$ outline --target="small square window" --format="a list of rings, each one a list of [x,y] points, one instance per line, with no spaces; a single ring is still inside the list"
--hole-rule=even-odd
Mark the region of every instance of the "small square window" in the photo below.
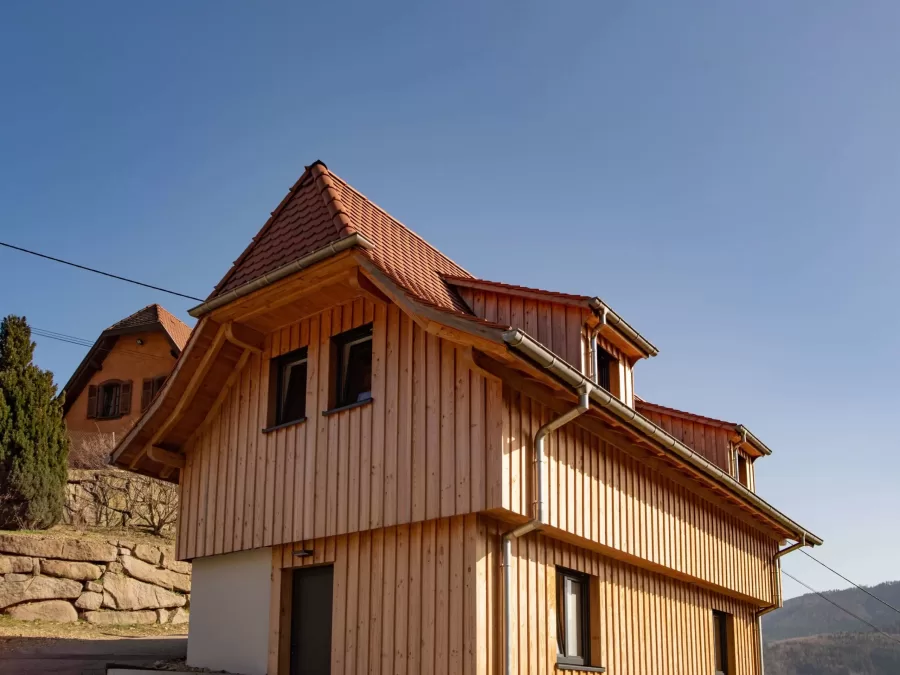
[[[557,640],[558,644],[557,661],[561,664],[586,666],[590,664],[590,631],[589,576],[562,568],[557,568]]]
[[[332,340],[335,368],[335,380],[333,386],[333,408],[339,408],[371,399],[372,363],[372,323],[335,336]]]
[[[306,418],[307,358],[307,349],[303,348],[273,359],[273,367],[276,383],[274,401],[275,408],[272,424],[277,425],[298,421]]]

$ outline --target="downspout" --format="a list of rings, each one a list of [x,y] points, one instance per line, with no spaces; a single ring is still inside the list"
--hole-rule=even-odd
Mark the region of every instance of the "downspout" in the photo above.
[[[512,541],[533,531],[542,529],[547,522],[545,514],[543,470],[545,438],[584,413],[589,409],[591,386],[587,383],[579,394],[579,402],[577,406],[566,413],[542,426],[537,432],[534,439],[535,457],[535,518],[503,535],[502,540],[504,576],[504,627],[505,671],[507,675],[512,675],[511,663],[512,651],[511,626],[511,593],[512,583],[510,562]]]
[[[759,645],[760,665],[760,675],[765,675],[764,652],[764,646],[762,630],[762,617],[767,614],[779,608],[783,605],[783,599],[781,589],[781,558],[785,555],[808,545],[806,541],[805,532],[799,541],[775,553],[773,560],[775,563],[775,569],[773,573],[773,591],[776,595],[776,602],[770,606],[762,609],[756,612]]]

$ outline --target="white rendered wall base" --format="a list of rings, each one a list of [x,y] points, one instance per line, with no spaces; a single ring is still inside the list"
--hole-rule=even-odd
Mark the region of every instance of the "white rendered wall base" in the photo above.
[[[271,591],[272,553],[270,548],[193,559],[192,586],[187,661],[188,666],[222,670],[243,675],[266,675],[267,669],[269,629],[269,607]]]

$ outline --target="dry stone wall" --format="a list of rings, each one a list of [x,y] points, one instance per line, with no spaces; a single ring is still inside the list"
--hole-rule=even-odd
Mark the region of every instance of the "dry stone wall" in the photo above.
[[[182,624],[188,621],[191,589],[190,564],[176,561],[171,548],[118,539],[98,541],[15,534],[0,534],[0,611],[14,619],[71,622],[81,619],[99,625],[161,624]]]

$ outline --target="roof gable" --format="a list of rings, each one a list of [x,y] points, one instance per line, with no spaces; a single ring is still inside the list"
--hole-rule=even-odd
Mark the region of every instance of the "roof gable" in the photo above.
[[[68,411],[83,389],[111,351],[120,336],[131,333],[159,331],[164,333],[177,354],[181,353],[187,343],[192,329],[157,303],[153,303],[106,328],[99,336],[65,385],[64,414]]]
[[[361,234],[373,245],[363,252],[376,266],[406,291],[417,299],[438,307],[468,314],[468,310],[453,288],[443,281],[442,276],[468,278],[470,274],[334,174],[321,162],[317,161],[307,168],[258,233],[209,296],[208,301],[234,290],[309,254],[353,234]]]

